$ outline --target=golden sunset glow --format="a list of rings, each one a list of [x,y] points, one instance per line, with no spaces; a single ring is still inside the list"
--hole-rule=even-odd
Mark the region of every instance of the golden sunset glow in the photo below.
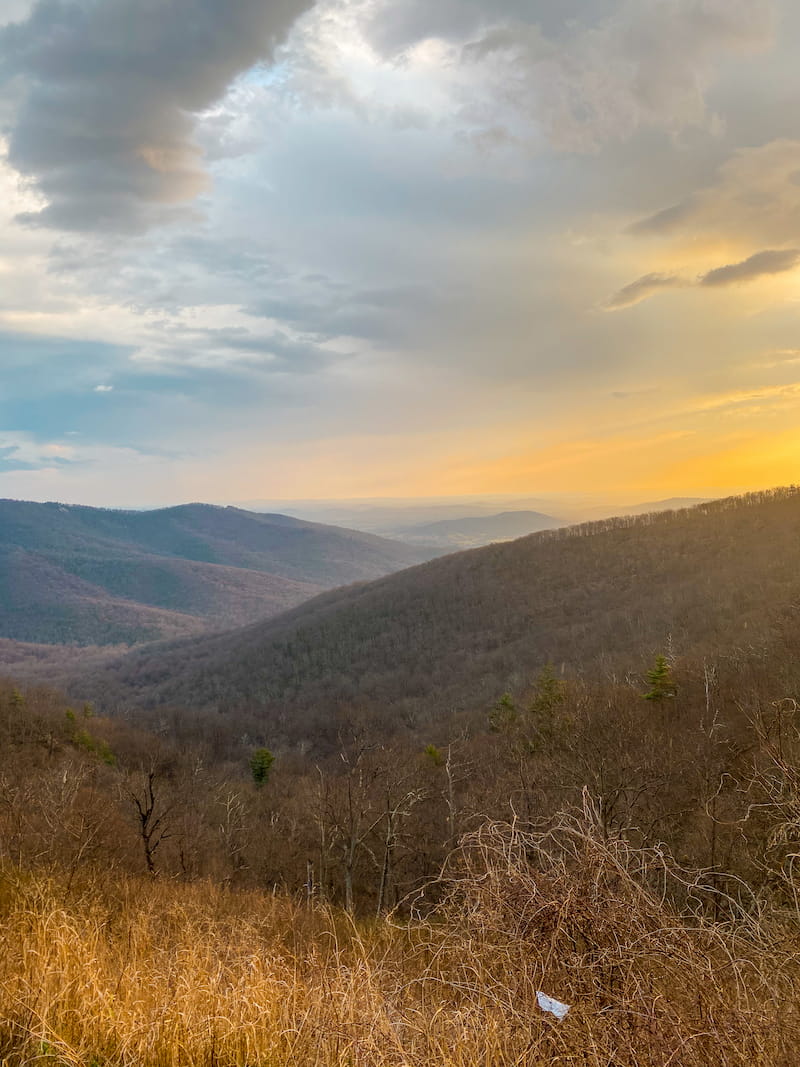
[[[78,38],[46,69],[21,61],[0,166],[0,350],[7,366],[0,430],[0,495],[153,505],[194,498],[220,501],[487,494],[600,493],[615,501],[650,495],[709,494],[796,480],[794,424],[800,424],[800,144],[787,101],[800,86],[793,43],[800,35],[800,13],[779,0],[705,7],[678,0],[667,22],[658,4],[570,2],[562,13],[537,2],[525,16],[513,5],[456,4],[438,16],[416,0],[360,6],[350,0],[295,1],[251,16],[280,50],[231,28],[202,55],[157,50],[142,77],[126,72],[123,60],[97,59],[101,39]],[[17,0],[10,17],[34,41],[33,0]],[[103,72],[83,91],[66,74],[72,62]],[[66,21],[52,41],[73,41]]]

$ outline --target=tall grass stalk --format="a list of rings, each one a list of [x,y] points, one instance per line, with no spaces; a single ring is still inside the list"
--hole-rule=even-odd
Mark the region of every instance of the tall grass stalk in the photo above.
[[[362,924],[321,904],[310,906],[286,896],[233,892],[208,885],[90,877],[68,889],[58,878],[5,870],[0,883],[0,1062],[10,1065],[105,1067],[533,1067],[552,1064],[601,1067],[796,1067],[800,1045],[800,975],[794,950],[798,928],[790,916],[773,925],[756,905],[728,899],[725,923],[702,918],[703,880],[686,878],[657,852],[635,851],[619,840],[605,841],[590,825],[564,820],[546,835],[522,834],[507,826],[488,825],[465,841],[438,882],[394,917]],[[539,988],[572,1006],[563,1022],[543,1014],[535,1002]]]

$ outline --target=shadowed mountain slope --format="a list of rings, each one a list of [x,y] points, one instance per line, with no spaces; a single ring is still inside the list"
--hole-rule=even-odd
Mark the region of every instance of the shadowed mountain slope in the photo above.
[[[239,625],[281,612],[328,588],[378,576],[414,564],[431,553],[371,535],[306,522],[279,515],[259,515],[232,508],[192,505],[147,512],[135,512],[0,500],[0,636],[28,642],[87,644],[133,643]]]
[[[446,557],[371,583],[325,594],[275,619],[226,634],[135,651],[77,687],[102,701],[257,711],[289,738],[328,729],[336,708],[359,705],[388,723],[483,706],[505,690],[523,687],[547,660],[569,670],[627,669],[666,647],[699,655],[723,647],[760,645],[779,616],[800,599],[800,492],[787,490],[710,503],[685,511],[619,519],[556,531]]]

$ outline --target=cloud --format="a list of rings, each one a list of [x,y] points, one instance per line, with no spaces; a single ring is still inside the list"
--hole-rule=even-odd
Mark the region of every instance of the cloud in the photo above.
[[[695,209],[695,198],[688,198],[687,200],[660,210],[652,215],[637,221],[629,227],[629,232],[636,235],[643,235],[667,233],[678,229],[689,220]]]
[[[800,395],[800,382],[792,382],[776,386],[765,386],[752,390],[729,391],[715,395],[698,398],[687,405],[687,410],[702,414],[725,412],[748,415],[757,414],[784,406],[795,406]]]
[[[292,328],[313,336],[321,341],[340,339],[357,339],[378,347],[390,347],[418,343],[426,328],[440,316],[457,313],[457,295],[445,281],[434,289],[414,283],[409,283],[381,288],[359,289],[321,279],[305,285],[302,292],[276,290],[275,294],[257,299],[247,310],[252,315],[282,320]]]
[[[19,447],[15,445],[9,445],[7,446],[0,446],[0,472],[21,471],[26,471],[35,470],[39,468],[38,464],[19,458]]]
[[[45,469],[59,469],[72,466],[75,461],[72,448],[58,443],[37,442],[28,435],[17,432],[0,431],[0,474],[24,471],[39,471]]]
[[[675,275],[652,273],[643,276],[619,290],[605,305],[606,310],[614,311],[631,307],[647,299],[659,290],[686,286],[688,283],[683,279]]]
[[[8,136],[8,160],[42,197],[42,208],[23,217],[30,224],[69,230],[139,231],[175,215],[176,209],[209,187],[193,134],[198,115],[216,101],[236,76],[268,56],[312,0],[188,0],[39,0],[25,21],[0,27],[0,79],[18,100]]]
[[[2,10],[0,13],[0,27],[8,23],[17,22],[21,21],[29,16],[31,10],[36,0],[4,0]]]
[[[631,233],[646,236],[668,236],[687,233],[696,239],[699,235],[730,240],[752,242],[756,247],[800,239],[800,140],[779,139],[757,147],[737,150],[720,166],[714,181],[683,200],[642,219],[631,227]]]
[[[679,275],[652,273],[643,276],[619,290],[604,306],[606,310],[615,311],[631,307],[648,299],[660,290],[671,288],[702,287],[721,287],[790,271],[800,262],[800,249],[766,250],[755,254],[740,262],[726,265],[710,270],[693,281]]]
[[[113,385],[96,385],[93,390],[94,392],[99,393],[107,393],[112,392],[114,388]]]
[[[766,250],[800,249],[800,125],[789,103],[800,91],[796,57],[800,11],[785,0],[777,43],[767,56],[773,3],[755,0],[321,0],[295,23],[270,68],[245,67],[254,52],[269,56],[268,32],[253,47],[225,34],[230,9],[278,26],[271,0],[161,0],[47,0],[12,30],[1,30],[0,125],[20,174],[0,164],[0,362],[4,369],[0,425],[27,431],[39,441],[73,441],[80,462],[43,476],[23,470],[3,476],[6,492],[124,502],[253,495],[253,483],[272,495],[322,492],[385,493],[413,468],[425,476],[413,489],[446,484],[451,456],[463,453],[501,457],[639,419],[645,388],[648,425],[665,409],[689,411],[680,427],[690,433],[701,421],[688,405],[697,391],[752,390],[798,374],[751,367],[755,357],[797,345],[795,307],[781,303],[790,281],[722,291],[701,278]],[[191,36],[196,12],[215,32],[203,48]],[[650,220],[638,242],[619,229],[639,216]],[[675,295],[628,314],[618,313],[668,289]],[[51,462],[33,450],[5,457],[12,463]],[[285,1],[283,27],[312,0]],[[137,455],[158,449],[174,456],[166,463]],[[598,298],[611,295],[612,314],[597,314]],[[126,11],[134,31],[129,42],[118,28]],[[152,142],[175,152],[141,155]],[[195,203],[190,199],[211,177],[214,185]],[[39,228],[13,222],[24,211]],[[73,230],[55,236],[41,225]]]
[[[423,40],[434,38],[464,40],[501,21],[509,22],[530,19],[536,22],[556,6],[537,0],[493,0],[491,7],[480,0],[439,0],[435,4],[420,0],[411,0],[401,3],[385,1],[366,8],[365,33],[370,43],[384,55],[393,56],[406,50]],[[561,0],[558,7],[564,7],[564,14],[558,21],[586,13],[588,0]]]
[[[441,38],[461,46],[463,63],[480,66],[479,86],[472,99],[472,110],[487,119],[487,96],[492,96],[504,122],[510,121],[509,105],[532,120],[557,148],[569,151],[594,151],[607,142],[631,137],[638,129],[655,126],[677,132],[691,125],[713,128],[718,124],[705,99],[720,62],[729,54],[747,54],[767,48],[773,37],[777,8],[772,0],[568,0],[553,5],[552,0],[504,0],[491,6],[478,0],[405,0],[388,0],[368,6],[367,34],[374,45],[388,55],[407,52],[425,39]]]
[[[794,348],[788,348],[773,351],[765,354],[750,365],[755,369],[760,370],[782,369],[800,364],[800,349]]]
[[[787,250],[767,250],[757,253],[738,263],[727,265],[711,270],[702,277],[699,284],[703,286],[723,286],[753,280],[760,277],[791,271],[800,260],[800,250],[796,249]]]
[[[134,364],[160,368],[183,376],[205,371],[227,372],[231,379],[245,377],[251,390],[255,389],[255,378],[276,375],[302,376],[318,372],[335,359],[344,358],[342,352],[324,347],[312,340],[299,340],[280,330],[272,330],[267,333],[242,327],[216,327],[200,329],[177,323],[169,326],[163,325],[153,333],[152,344],[134,356]]]

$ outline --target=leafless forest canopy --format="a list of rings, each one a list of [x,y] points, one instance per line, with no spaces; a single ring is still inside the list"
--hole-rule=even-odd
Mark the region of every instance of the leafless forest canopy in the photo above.
[[[800,495],[791,489],[706,504],[690,510],[611,520],[558,530],[443,558],[380,580],[329,592],[277,618],[233,632],[131,652],[106,669],[84,672],[73,686],[74,692],[110,709],[174,707],[243,719],[280,746],[311,740],[318,752],[336,746],[336,714],[354,709],[378,723],[381,733],[438,731],[450,717],[484,711],[503,692],[524,690],[548,662],[565,678],[587,681],[639,673],[660,651],[690,662],[743,650],[756,655],[781,636],[798,595],[800,566]]]
[[[240,625],[285,611],[322,591],[349,582],[374,578],[431,557],[437,552],[362,533],[274,515],[196,504],[150,511],[130,511],[0,500],[0,635],[21,642],[71,646],[133,644]]]

